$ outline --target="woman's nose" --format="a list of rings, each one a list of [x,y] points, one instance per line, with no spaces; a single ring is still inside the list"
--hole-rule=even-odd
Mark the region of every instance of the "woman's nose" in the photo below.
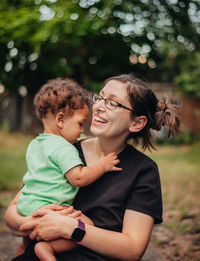
[[[93,105],[93,109],[99,110],[103,110],[102,111],[106,109],[105,104],[105,100],[101,99],[103,100],[101,100],[97,103],[94,103]]]

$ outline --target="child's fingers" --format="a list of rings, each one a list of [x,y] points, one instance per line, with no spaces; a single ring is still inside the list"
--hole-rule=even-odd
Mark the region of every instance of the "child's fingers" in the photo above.
[[[117,159],[113,161],[114,166],[115,165],[119,163],[120,161],[121,160]]]
[[[122,171],[122,168],[116,167],[114,166],[112,169],[112,171]]]

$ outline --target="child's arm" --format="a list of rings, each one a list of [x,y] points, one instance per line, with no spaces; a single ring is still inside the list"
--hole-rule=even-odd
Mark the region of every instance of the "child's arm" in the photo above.
[[[106,172],[111,171],[121,171],[122,169],[115,166],[115,165],[119,163],[119,159],[118,161],[117,156],[114,152],[105,156],[101,156],[101,157],[97,163],[97,164],[91,166],[85,167],[81,166],[77,166],[71,169],[65,174],[67,179],[72,185],[80,187],[88,185],[92,183]]]

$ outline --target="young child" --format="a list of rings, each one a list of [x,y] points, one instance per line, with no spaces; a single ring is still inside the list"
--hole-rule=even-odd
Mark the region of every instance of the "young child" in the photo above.
[[[19,213],[25,216],[29,216],[35,211],[45,205],[55,203],[61,205],[71,205],[78,191],[78,187],[85,186],[93,182],[106,172],[111,171],[120,171],[120,168],[115,167],[119,162],[115,153],[111,153],[101,157],[97,164],[87,167],[83,166],[83,164],[76,149],[72,144],[78,139],[84,130],[83,125],[89,114],[89,108],[88,110],[89,100],[86,91],[80,87],[77,83],[70,79],[64,79],[58,78],[49,81],[41,87],[34,99],[34,104],[36,108],[36,115],[42,121],[44,128],[44,132],[31,141],[26,152],[26,159],[28,170],[23,179],[24,184],[21,195],[17,204],[17,209]],[[35,247],[35,253],[40,260],[56,261],[54,254],[56,252],[61,252],[68,249],[69,241],[60,239],[49,242],[38,242]]]

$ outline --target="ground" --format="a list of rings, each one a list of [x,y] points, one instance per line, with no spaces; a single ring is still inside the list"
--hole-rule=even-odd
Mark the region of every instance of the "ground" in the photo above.
[[[160,225],[155,225],[150,243],[145,254],[142,259],[142,261],[200,261],[200,225],[196,223],[195,214],[187,215],[182,218],[179,225],[176,225],[176,229],[178,227],[183,230],[180,232],[174,231],[174,228],[169,229],[165,224],[174,224],[170,219],[171,217],[165,213],[165,220],[164,224]],[[3,214],[6,208],[0,207],[0,261],[9,261],[15,256],[15,252],[18,245],[21,241],[21,239],[13,235],[7,227],[3,219]]]

